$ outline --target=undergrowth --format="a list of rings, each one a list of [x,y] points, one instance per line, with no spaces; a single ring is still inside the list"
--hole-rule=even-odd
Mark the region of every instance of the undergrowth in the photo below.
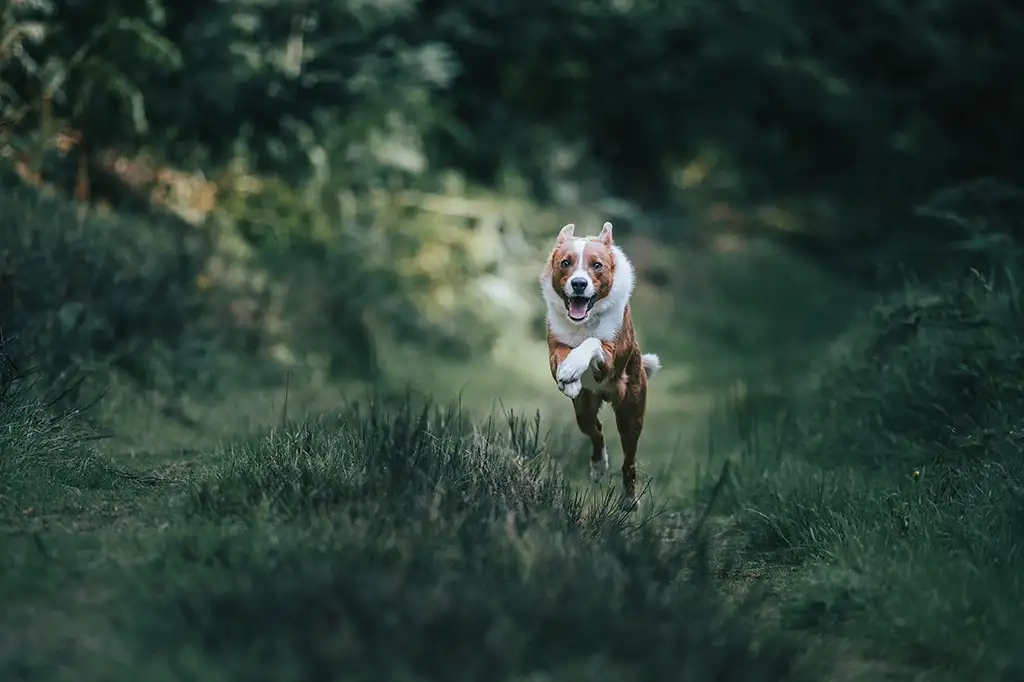
[[[1024,658],[1017,643],[1024,607],[1024,447],[1024,325],[1012,269],[1000,278],[982,278],[974,270],[966,281],[914,288],[881,303],[868,321],[852,334],[811,394],[793,401],[783,416],[744,415],[746,424],[760,420],[762,429],[775,435],[746,450],[732,488],[733,508],[743,520],[752,551],[764,561],[801,566],[801,577],[783,595],[782,617],[792,626],[865,643],[877,658],[931,671],[936,679],[1016,679],[1024,673]]]
[[[57,405],[75,383],[69,382],[52,389],[21,368],[8,352],[10,341],[0,338],[0,526],[7,526],[22,516],[23,510],[58,511],[66,504],[73,502],[83,488],[108,488],[118,483],[117,471],[98,455],[93,448],[94,432],[81,419],[81,409],[62,409]]]
[[[756,649],[742,614],[727,611],[702,569],[700,545],[666,546],[652,524],[634,524],[609,495],[596,501],[575,493],[551,464],[538,423],[516,417],[474,425],[459,410],[372,403],[353,406],[339,417],[302,422],[227,450],[224,462],[192,485],[185,504],[185,518],[207,531],[176,542],[170,554],[222,563],[200,582],[184,584],[165,607],[176,616],[160,623],[160,639],[177,630],[208,656],[228,652],[246,662],[246,675],[273,680],[263,666],[288,664],[303,679],[313,679],[319,671],[344,670],[351,679],[517,679],[539,675],[568,679],[664,679],[781,679],[793,664],[793,649],[784,645]],[[286,649],[273,657],[263,643],[276,636]]]
[[[556,469],[538,422],[513,415],[481,422],[469,419],[460,409],[372,398],[334,415],[288,423],[262,435],[223,446],[202,468],[185,477],[170,497],[157,491],[135,499],[140,526],[96,538],[87,551],[64,553],[55,561],[77,579],[38,585],[22,574],[9,579],[37,586],[29,616],[16,608],[0,627],[14,645],[0,648],[0,673],[7,679],[86,680],[370,680],[583,679],[798,680],[794,643],[753,627],[748,604],[729,605],[710,574],[703,534],[695,530],[687,542],[667,543],[652,517],[637,519],[619,510],[615,496],[580,495]],[[89,625],[90,638],[49,653],[57,634],[31,640],[46,612],[41,603]],[[37,551],[27,539],[16,546],[9,564],[38,568]],[[69,594],[100,594],[81,605]]]
[[[110,370],[119,371],[143,386],[174,394],[186,384],[209,379],[210,366],[199,359],[209,352],[214,333],[204,312],[204,294],[196,288],[196,280],[210,247],[207,233],[185,228],[171,220],[145,222],[121,215],[103,215],[97,210],[42,196],[29,188],[1,187],[0,192],[0,327],[6,335],[21,339],[32,355],[24,360],[49,383],[59,384],[68,376],[95,375],[94,385],[103,386]]]

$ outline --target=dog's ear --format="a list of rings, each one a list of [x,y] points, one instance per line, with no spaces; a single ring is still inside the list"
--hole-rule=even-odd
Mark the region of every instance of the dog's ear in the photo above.
[[[574,231],[575,225],[570,223],[564,226],[560,231],[557,238],[557,243],[561,244],[570,239],[574,237]]]
[[[605,222],[599,236],[599,240],[606,246],[611,246],[613,243],[613,225],[609,222]]]

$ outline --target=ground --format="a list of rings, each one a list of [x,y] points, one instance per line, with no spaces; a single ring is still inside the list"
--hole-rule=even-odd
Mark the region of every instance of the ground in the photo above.
[[[617,510],[615,475],[596,487],[587,482],[587,442],[573,430],[568,402],[548,379],[541,341],[512,356],[460,364],[394,351],[388,382],[417,389],[413,396],[397,397],[356,381],[318,385],[290,379],[260,390],[247,387],[219,394],[191,391],[178,400],[185,419],[136,391],[112,392],[93,409],[93,423],[59,411],[20,381],[0,401],[5,432],[0,435],[0,567],[0,677],[7,680],[234,680],[397,679],[1010,680],[1024,675],[1024,659],[1017,649],[1022,491],[1016,412],[1024,403],[1013,375],[1019,326],[1016,292],[1006,281],[954,282],[950,288],[873,303],[834,280],[765,249],[743,261],[688,263],[732,282],[756,269],[758,284],[726,302],[641,290],[635,304],[644,349],[661,354],[666,370],[652,382],[651,407],[641,451],[641,477],[650,485],[638,515]],[[100,441],[89,440],[97,422],[110,432]],[[677,325],[658,329],[670,305]],[[613,472],[619,452],[610,429]]]

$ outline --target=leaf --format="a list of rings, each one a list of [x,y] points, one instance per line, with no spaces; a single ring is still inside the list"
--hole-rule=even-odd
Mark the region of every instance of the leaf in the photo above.
[[[140,19],[132,18],[123,18],[118,20],[116,29],[128,32],[138,40],[140,47],[147,48],[146,56],[166,67],[178,67],[182,65],[182,55],[180,49],[170,40]]]

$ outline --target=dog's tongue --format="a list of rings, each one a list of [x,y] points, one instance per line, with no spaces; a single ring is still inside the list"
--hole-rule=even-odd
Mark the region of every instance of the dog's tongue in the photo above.
[[[569,313],[571,317],[578,319],[583,317],[586,315],[589,301],[587,298],[579,297],[572,297],[569,301]]]

